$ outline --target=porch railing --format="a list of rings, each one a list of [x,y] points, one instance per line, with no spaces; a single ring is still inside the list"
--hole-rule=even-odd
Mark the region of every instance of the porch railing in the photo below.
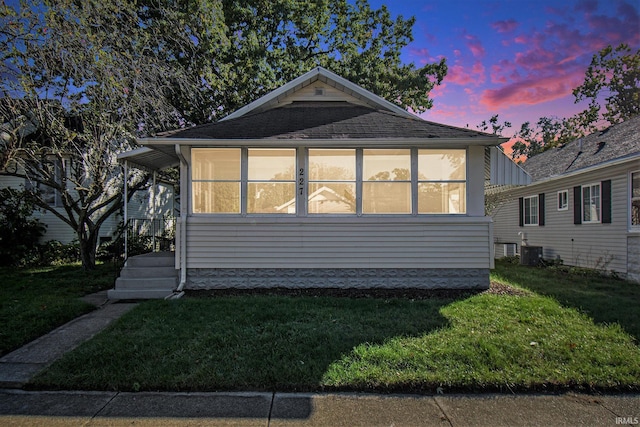
[[[129,218],[125,227],[126,238],[125,239],[125,258],[136,255],[153,252],[167,251],[171,251],[175,250],[175,232],[176,222],[175,218],[164,218],[153,219],[145,218]]]

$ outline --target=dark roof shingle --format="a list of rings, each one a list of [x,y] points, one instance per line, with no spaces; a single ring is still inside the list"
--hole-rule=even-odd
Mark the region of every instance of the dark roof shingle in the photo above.
[[[400,116],[394,113],[345,102],[295,102],[283,106],[229,120],[225,120],[168,133],[161,136],[176,138],[215,139],[340,139],[363,138],[470,138],[497,136],[476,131],[425,121],[419,118],[414,119]]]
[[[640,115],[623,122],[573,141],[562,146],[548,150],[531,158],[524,162],[523,167],[531,176],[534,182],[572,172],[616,159],[620,159],[640,153]]]

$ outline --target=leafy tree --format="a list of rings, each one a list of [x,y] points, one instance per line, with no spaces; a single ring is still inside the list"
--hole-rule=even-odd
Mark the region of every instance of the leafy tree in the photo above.
[[[563,119],[552,117],[541,117],[533,128],[530,122],[526,122],[522,124],[520,129],[513,137],[517,139],[512,148],[512,158],[517,159],[522,157],[529,158],[551,148],[560,146],[584,135],[584,133],[576,122],[575,118]]]
[[[29,256],[34,254],[37,248],[39,239],[44,233],[45,227],[39,220],[31,217],[36,207],[35,198],[32,192],[10,188],[2,188],[0,192],[0,265],[16,265]]]
[[[186,68],[159,55],[163,46],[161,28],[141,26],[133,3],[90,0],[79,2],[70,0],[42,1],[25,2],[17,12],[6,6],[1,9],[0,43],[3,47],[0,114],[3,125],[3,142],[0,146],[0,173],[22,178],[40,191],[35,203],[41,208],[50,211],[73,229],[79,238],[83,268],[95,268],[95,253],[100,227],[109,216],[122,208],[122,175],[115,158],[116,153],[132,148],[136,134],[182,125],[184,120],[171,101],[178,96],[198,98],[196,76],[191,76]],[[141,173],[130,178],[130,195],[147,181]],[[175,46],[193,44],[187,34],[181,40],[171,39]],[[49,199],[52,193],[56,195],[56,204]]]
[[[499,114],[495,114],[497,115],[492,116],[488,121],[484,120],[476,127],[483,132],[487,132],[491,126],[492,134],[497,135],[501,135],[504,130],[512,126],[511,122],[505,121],[502,123],[499,122]]]
[[[603,49],[593,56],[591,63],[585,73],[584,83],[573,90],[576,103],[585,100],[590,100],[589,107],[578,116],[582,126],[593,130],[601,109],[598,99],[604,97],[604,111],[601,116],[610,123],[615,124],[640,114],[640,50],[634,52],[627,44],[621,44],[614,48],[610,45]]]
[[[400,63],[400,50],[411,41],[414,19],[392,18],[386,6],[374,11],[366,0],[302,2],[293,0],[121,0],[114,2],[95,0],[25,0],[17,11],[3,3],[0,7],[0,68],[3,103],[0,110],[5,128],[0,153],[0,173],[22,177],[47,194],[57,193],[61,206],[55,207],[41,196],[37,206],[47,209],[75,230],[80,243],[83,267],[93,269],[98,232],[105,219],[121,208],[123,183],[115,158],[117,153],[135,146],[135,137],[218,119],[316,66],[324,66],[403,107],[420,112],[432,107],[427,93],[444,78],[447,68],[444,60],[418,68]],[[128,183],[132,191],[145,185],[145,176],[137,174]]]

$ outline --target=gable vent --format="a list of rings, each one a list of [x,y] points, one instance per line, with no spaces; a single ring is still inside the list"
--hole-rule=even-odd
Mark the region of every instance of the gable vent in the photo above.
[[[320,87],[316,87],[314,93],[315,96],[324,96],[325,92],[324,88]]]

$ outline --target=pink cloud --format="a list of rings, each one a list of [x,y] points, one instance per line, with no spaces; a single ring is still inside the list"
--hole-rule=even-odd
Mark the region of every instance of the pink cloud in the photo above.
[[[518,36],[514,39],[514,41],[515,43],[520,44],[525,44],[528,42],[528,38],[526,36],[522,35]]]
[[[508,19],[510,20],[503,20],[492,23],[491,26],[499,33],[509,33],[513,31],[518,27],[519,23],[512,19]]]
[[[465,37],[467,46],[470,50],[475,58],[480,58],[485,56],[485,50],[480,40],[475,36],[466,34]]]
[[[583,71],[579,70],[569,75],[556,75],[538,78],[528,78],[502,87],[498,89],[488,89],[482,92],[480,99],[480,103],[491,109],[495,109],[506,106],[525,105],[533,105],[561,98],[570,95],[574,87],[578,86],[582,81],[584,76]]]
[[[449,70],[445,79],[447,82],[463,86],[470,85],[470,84],[477,85],[484,83],[486,79],[485,74],[485,68],[483,64],[476,61],[470,69],[459,64],[454,65],[449,67]]]

